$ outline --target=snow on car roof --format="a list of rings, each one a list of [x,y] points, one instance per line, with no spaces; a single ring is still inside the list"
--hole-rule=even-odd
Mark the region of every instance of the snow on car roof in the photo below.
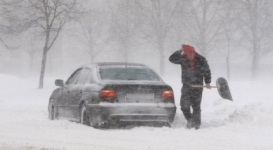
[[[97,62],[99,63],[95,63],[99,66],[138,66],[147,67],[147,66],[143,64],[133,63],[119,62]]]

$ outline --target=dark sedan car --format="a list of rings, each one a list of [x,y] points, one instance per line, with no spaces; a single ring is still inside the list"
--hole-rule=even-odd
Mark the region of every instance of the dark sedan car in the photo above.
[[[105,124],[115,125],[125,123],[161,123],[169,125],[173,122],[176,111],[176,107],[174,103],[174,96],[172,88],[168,85],[164,83],[162,79],[151,69],[146,66],[141,64],[125,63],[94,63],[96,64],[86,65],[79,68],[71,75],[65,83],[61,80],[56,80],[55,84],[60,87],[53,91],[48,104],[49,118],[50,120],[61,119],[66,119],[88,125],[94,126],[98,126]]]

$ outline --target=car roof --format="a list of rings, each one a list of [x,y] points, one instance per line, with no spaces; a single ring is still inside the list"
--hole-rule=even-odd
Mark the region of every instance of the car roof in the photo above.
[[[96,64],[96,65],[100,67],[109,66],[135,66],[144,67],[148,67],[146,65],[137,63],[133,63],[119,62],[99,62],[94,64]]]

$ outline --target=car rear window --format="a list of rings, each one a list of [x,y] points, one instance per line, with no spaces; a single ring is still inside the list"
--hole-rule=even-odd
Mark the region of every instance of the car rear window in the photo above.
[[[160,80],[156,74],[150,69],[149,68],[137,67],[123,67],[125,68],[119,67],[101,67],[100,70],[100,76],[102,80],[137,80],[154,81],[158,81]]]

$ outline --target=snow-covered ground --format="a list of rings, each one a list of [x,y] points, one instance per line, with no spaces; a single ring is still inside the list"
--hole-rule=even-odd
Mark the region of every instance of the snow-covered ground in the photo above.
[[[179,79],[166,78],[165,81],[171,85],[175,90],[176,102],[178,108],[176,118],[171,128],[164,127],[160,128],[148,127],[137,127],[129,129],[107,129],[109,130],[96,129],[73,122],[61,120],[55,121],[48,120],[47,105],[49,96],[55,87],[53,79],[46,79],[45,90],[37,90],[37,81],[29,78],[25,79],[8,75],[0,74],[0,149],[8,150],[12,149],[27,150],[63,149],[80,150],[120,150],[124,149],[137,150],[179,150],[183,149],[190,150],[202,150],[206,149],[211,150],[273,150],[273,92],[272,88],[273,82],[269,80],[256,82],[242,81],[232,81],[229,83],[234,100],[234,102],[221,99],[216,90],[204,90],[202,105],[202,127],[198,130],[189,130],[185,128],[185,121],[179,108],[179,101],[181,84]]]

